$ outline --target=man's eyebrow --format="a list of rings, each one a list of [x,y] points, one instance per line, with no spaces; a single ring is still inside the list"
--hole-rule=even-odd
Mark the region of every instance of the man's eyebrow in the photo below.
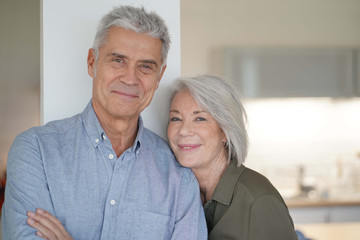
[[[173,112],[174,113],[180,113],[178,112],[180,111],[171,109],[170,108],[169,113]]]
[[[124,55],[119,53],[113,52],[112,53],[108,53],[107,56],[109,56],[121,58],[128,58]]]
[[[109,56],[114,57],[127,59],[128,57],[122,54],[114,52],[110,52],[112,53],[108,53],[107,56]],[[157,68],[158,64],[155,60],[149,59],[142,59],[144,60],[139,60],[139,62],[155,65]]]

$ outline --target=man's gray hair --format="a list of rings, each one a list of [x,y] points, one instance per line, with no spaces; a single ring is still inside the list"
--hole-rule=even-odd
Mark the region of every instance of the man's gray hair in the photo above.
[[[114,8],[107,14],[102,18],[99,24],[95,38],[93,48],[95,52],[95,57],[97,61],[99,50],[106,41],[108,30],[112,27],[121,27],[125,29],[132,30],[138,33],[143,33],[147,34],[152,37],[160,39],[162,43],[162,65],[164,66],[166,63],[168,53],[170,45],[170,38],[167,27],[163,19],[159,15],[154,12],[147,12],[143,7],[139,8],[134,7],[130,6],[120,6]]]
[[[228,161],[232,160],[237,162],[238,167],[241,163],[245,161],[248,151],[248,135],[245,125],[247,121],[247,117],[238,89],[229,81],[222,77],[211,75],[203,75],[199,76],[186,78],[180,78],[176,79],[167,92],[168,108],[169,109],[172,100],[176,93],[186,88],[198,104],[203,108],[215,119],[226,136],[228,145]]]

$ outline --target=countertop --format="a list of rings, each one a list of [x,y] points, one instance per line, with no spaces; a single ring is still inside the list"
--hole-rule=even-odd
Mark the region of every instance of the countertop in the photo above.
[[[360,222],[348,222],[346,223],[327,223],[305,224],[296,224],[296,229],[304,233],[307,238],[311,238],[313,240],[360,240]]]
[[[315,200],[302,198],[295,199],[285,199],[286,205],[290,208],[309,207],[318,207],[337,206],[360,206],[360,199],[351,200],[337,199],[327,199],[329,200],[321,199]]]

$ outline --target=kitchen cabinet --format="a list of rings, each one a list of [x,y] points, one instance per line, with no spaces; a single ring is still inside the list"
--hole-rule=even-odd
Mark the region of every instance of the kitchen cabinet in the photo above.
[[[239,87],[244,98],[271,98],[294,97],[328,97],[337,98],[360,97],[360,55],[358,49],[344,48],[227,48],[224,54],[224,75],[235,82]]]
[[[332,206],[321,206],[299,207],[289,207],[289,210],[295,224],[310,223],[322,223],[345,222],[360,222],[360,205],[334,205]]]

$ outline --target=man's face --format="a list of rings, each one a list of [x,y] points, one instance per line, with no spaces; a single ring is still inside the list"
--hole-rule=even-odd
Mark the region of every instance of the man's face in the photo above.
[[[102,118],[130,120],[138,117],[141,112],[149,105],[166,67],[161,68],[162,63],[161,58],[162,44],[160,39],[153,38],[148,35],[117,27],[113,27],[109,29],[106,41],[99,50],[99,55],[96,63],[93,49],[89,49],[88,62],[88,73],[93,79],[93,95],[92,103],[96,114]]]

